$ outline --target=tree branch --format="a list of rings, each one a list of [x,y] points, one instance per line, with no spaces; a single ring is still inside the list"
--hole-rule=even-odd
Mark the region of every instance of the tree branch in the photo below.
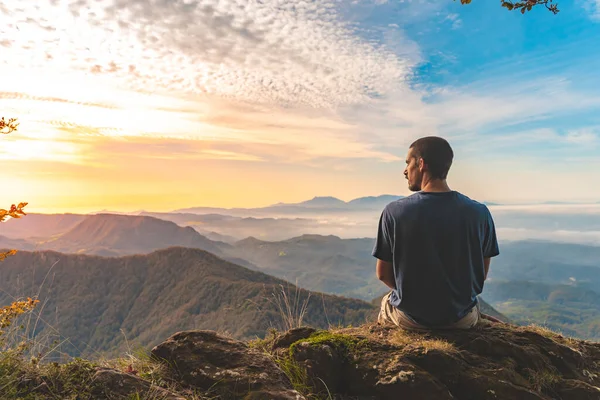
[[[0,133],[4,134],[8,134],[13,132],[17,130],[18,124],[16,119],[15,118],[11,118],[7,121],[3,116],[0,120]]]
[[[531,11],[533,7],[542,5],[546,7],[546,9],[556,15],[559,11],[557,4],[553,4],[553,0],[529,0],[521,1],[501,0],[501,6],[508,9],[509,11],[516,10],[520,10],[523,15],[526,11]],[[460,0],[462,4],[470,4],[472,0]]]

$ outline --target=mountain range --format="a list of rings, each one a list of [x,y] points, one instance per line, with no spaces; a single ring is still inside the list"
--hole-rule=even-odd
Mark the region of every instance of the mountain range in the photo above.
[[[67,223],[60,215],[50,216],[39,214],[32,214],[22,219],[8,221],[2,225],[11,237],[0,236],[0,248],[23,250],[50,250],[70,254],[83,254],[107,256],[119,256],[137,254],[145,254],[168,247],[177,246],[201,249],[222,257],[227,260],[247,267],[258,268],[245,260],[235,257],[230,244],[209,239],[190,227],[182,227],[172,222],[152,217],[110,214],[70,215]],[[30,224],[14,229],[23,221],[27,220]],[[15,238],[21,234],[23,238]],[[58,220],[53,222],[52,218]]]
[[[178,247],[172,247],[147,254],[118,257],[66,254],[51,251],[19,252],[2,263],[0,270],[0,305],[7,305],[17,298],[37,294],[40,301],[39,312],[42,318],[31,329],[36,336],[62,342],[61,351],[73,355],[89,355],[96,352],[123,351],[126,344],[151,345],[177,331],[187,329],[212,329],[241,338],[263,337],[269,327],[285,328],[286,294],[293,315],[298,316],[303,304],[307,304],[304,322],[316,327],[356,325],[375,318],[377,308],[367,302],[303,290],[280,279],[233,264],[203,250]]]
[[[313,214],[317,212],[322,213],[351,212],[380,211],[389,203],[403,197],[395,195],[382,195],[357,198],[347,202],[330,196],[320,197],[315,197],[309,200],[297,203],[278,203],[267,207],[251,208],[230,208],[196,207],[180,209],[171,212],[178,213],[211,214],[220,214],[236,216],[277,216]]]
[[[143,213],[138,215],[149,216],[174,222],[181,226],[190,226],[203,235],[211,239],[231,243],[252,236],[267,240],[282,240],[308,233],[317,233],[325,229],[332,229],[332,224],[323,227],[316,218],[291,218],[283,217],[279,218],[265,217],[238,217],[220,214],[167,213]]]
[[[369,301],[385,292],[386,288],[376,278],[374,272],[374,260],[370,255],[374,242],[372,238],[344,239],[331,235],[304,235],[279,241],[267,241],[252,237],[228,243],[210,239],[191,228],[149,216],[97,214],[84,216],[69,215],[61,216],[30,215],[17,221],[10,220],[1,226],[8,236],[0,238],[0,247],[24,250],[52,250],[64,253],[115,256],[150,253],[171,246],[177,246],[201,249],[212,253],[224,260],[292,282],[305,289],[351,297]],[[593,327],[597,319],[598,305],[589,297],[562,305],[549,302],[548,296],[533,300],[523,292],[509,290],[511,282],[530,282],[552,286],[563,285],[573,290],[598,292],[600,285],[600,247],[533,241],[501,242],[501,255],[493,260],[488,281],[482,296],[513,320],[551,325],[567,333],[581,337],[600,338]],[[551,306],[554,313],[550,320],[547,314],[540,311]],[[493,298],[488,298],[487,290],[494,291]],[[222,216],[206,216],[221,221]],[[28,220],[30,229],[24,225]],[[590,316],[584,321],[583,315]],[[36,219],[42,223],[35,224]]]
[[[10,238],[28,239],[33,238],[39,238],[48,239],[64,233],[73,228],[79,223],[89,216],[82,214],[42,214],[32,213],[23,218],[17,219],[9,219],[2,224],[0,232],[2,236]]]
[[[375,241],[369,238],[357,239],[341,239],[335,236],[304,235],[290,239],[273,242],[263,241],[251,237],[234,243],[228,254],[247,260],[264,272],[298,284],[311,290],[323,291],[368,300],[372,299],[385,291],[385,287],[376,277],[374,271],[375,259],[370,255]]]
[[[379,295],[383,287],[373,273],[372,266],[374,261],[370,253],[374,243],[373,239],[341,239],[335,236],[305,235],[277,242],[264,241],[251,237],[230,244],[211,240],[189,227],[183,227],[171,222],[148,216],[136,216],[105,214],[95,214],[76,219],[71,217],[69,224],[50,223],[46,216],[32,215],[30,222],[38,218],[44,222],[35,232],[38,237],[29,237],[33,232],[22,228],[18,233],[30,238],[23,239],[0,237],[0,248],[14,248],[20,250],[51,250],[63,253],[114,256],[149,253],[166,247],[177,246],[201,249],[238,264],[273,275],[291,282],[296,282],[304,288],[369,300]],[[40,237],[43,233],[53,234],[46,238]],[[19,225],[11,221],[4,226]],[[15,236],[17,232],[13,231],[10,235]]]

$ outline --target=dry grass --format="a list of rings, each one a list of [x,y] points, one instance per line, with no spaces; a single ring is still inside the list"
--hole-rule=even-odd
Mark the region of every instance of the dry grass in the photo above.
[[[255,339],[250,340],[246,342],[249,347],[260,352],[268,355],[272,355],[272,346],[273,342],[277,339],[280,333],[275,328],[271,328],[267,331],[267,335],[263,338],[256,337]]]
[[[172,375],[167,365],[155,360],[146,352],[139,349],[136,353],[129,353],[121,358],[100,361],[99,364],[104,367],[111,368],[140,377],[152,385],[150,390],[146,393],[141,394],[135,393],[130,395],[127,399],[136,400],[140,399],[149,400],[163,400],[169,396],[159,389],[164,389],[170,392],[190,400],[206,400],[210,398],[196,390],[182,387]]]
[[[460,351],[450,342],[440,339],[434,339],[427,337],[427,335],[423,333],[410,332],[399,329],[391,335],[389,341],[393,344],[401,346],[408,350],[420,350],[426,353],[433,350],[442,351],[440,352],[456,354]]]
[[[93,384],[94,365],[88,361],[76,359],[68,363],[60,364],[55,363],[39,364],[23,358],[21,354],[16,351],[7,351],[0,353],[0,391],[3,395],[3,399],[39,400],[44,399],[65,399],[90,398]],[[44,388],[38,392],[36,388]]]
[[[547,338],[567,346],[571,348],[572,350],[577,351],[577,345],[579,341],[577,339],[558,333],[543,326],[534,324],[528,324],[530,325],[517,327],[514,329],[521,331],[531,331],[536,333]]]
[[[273,291],[271,298],[268,299],[277,309],[281,318],[282,326],[283,330],[290,330],[296,328],[302,327],[307,310],[311,295],[311,293],[301,289],[296,285],[295,285],[292,293],[289,286],[279,285],[281,290]],[[302,291],[307,293],[306,298],[302,301]]]
[[[524,330],[531,331],[535,332],[543,336],[553,339],[561,338],[563,336],[543,326],[535,324],[530,324],[528,325],[519,327],[518,329],[522,331]]]
[[[168,384],[167,380],[163,378],[168,375],[168,371],[165,365],[154,360],[151,357],[145,350],[141,349],[132,353],[126,353],[124,357],[113,359],[103,359],[98,362],[100,366],[117,370],[138,376],[158,386],[164,386]]]
[[[165,394],[159,390],[164,389],[175,394],[179,394],[189,400],[209,400],[210,398],[196,390],[189,389],[182,386],[173,375],[168,365],[154,358],[148,350],[141,346],[133,347],[125,336],[127,347],[127,351],[123,357],[108,359],[101,358],[98,362],[98,366],[109,368],[137,376],[150,383],[152,387],[150,391],[142,395],[138,394],[132,394],[129,398],[133,400],[141,399],[156,400],[161,400],[165,398]]]
[[[556,372],[545,369],[540,371],[533,371],[529,370],[529,380],[533,388],[537,391],[543,392],[549,390],[561,380],[561,378]]]
[[[5,399],[37,400],[48,399],[89,399],[94,391],[93,377],[98,368],[103,367],[110,368],[137,376],[151,384],[151,389],[146,393],[133,393],[127,398],[134,399],[161,400],[167,396],[159,388],[175,393],[181,393],[182,397],[192,400],[209,399],[197,392],[182,387],[172,378],[168,366],[155,360],[144,348],[132,349],[128,344],[128,351],[124,357],[113,359],[100,359],[94,362],[70,357],[67,362],[58,363],[49,361],[54,353],[58,352],[58,345],[53,342],[49,345],[45,339],[41,342],[29,332],[32,326],[28,322],[34,311],[30,309],[21,310],[18,305],[13,307],[15,316],[10,319],[10,325],[6,322],[0,338],[1,345],[0,358],[0,398]],[[33,386],[23,385],[23,382],[33,382]],[[32,386],[43,387],[43,391],[38,391]]]

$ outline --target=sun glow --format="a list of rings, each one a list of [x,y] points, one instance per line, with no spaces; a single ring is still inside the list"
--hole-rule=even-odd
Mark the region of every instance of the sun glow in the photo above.
[[[70,143],[41,140],[18,140],[8,141],[4,140],[0,142],[0,160],[40,160],[66,162],[75,162],[79,160],[78,151],[75,145]]]

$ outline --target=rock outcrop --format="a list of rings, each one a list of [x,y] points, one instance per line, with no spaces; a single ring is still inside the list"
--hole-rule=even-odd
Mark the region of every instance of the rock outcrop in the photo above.
[[[184,397],[174,394],[145,380],[134,375],[108,368],[99,368],[93,377],[92,386],[93,387],[92,394],[96,400],[131,399],[133,395],[141,399],[182,400],[186,400]]]
[[[397,328],[375,324],[326,331],[305,327],[285,332],[272,332],[268,338],[245,343],[225,337],[211,331],[186,331],[175,334],[152,350],[152,357],[133,366],[127,364],[123,371],[98,367],[85,361],[47,367],[25,367],[21,376],[13,374],[20,365],[16,360],[0,369],[0,398],[51,399],[55,398],[181,400],[186,399],[301,400],[305,399],[368,400],[408,399],[451,400],[600,400],[600,344],[567,338],[540,328],[487,323],[468,331],[442,331],[423,333],[410,333]],[[11,384],[11,397],[2,395]],[[10,380],[2,379],[7,370]]]
[[[183,384],[223,398],[227,398],[290,400],[300,400],[305,398],[293,388],[287,376],[268,355],[249,348],[245,343],[220,336],[211,331],[189,331],[177,333],[152,350],[153,356],[167,364],[170,368],[175,378]]]
[[[331,331],[320,331],[305,327],[274,335],[250,348],[244,343],[222,337],[207,331],[180,332],[153,349],[153,355],[169,365],[175,378],[188,385],[227,398],[287,399],[308,397],[346,399],[458,399],[465,400],[502,399],[547,400],[554,399],[583,400],[600,399],[600,344],[569,339],[540,328],[525,328],[508,325],[487,323],[469,331],[445,331],[425,333],[414,333],[375,324]]]
[[[470,331],[452,331],[429,333],[409,333],[393,327],[372,326],[317,333],[296,342],[289,347],[287,356],[307,371],[307,383],[312,392],[323,395],[333,394],[335,398],[388,399],[454,399],[469,400],[492,399],[533,399],[537,400],[564,399],[600,399],[600,344],[568,339],[542,329],[520,328],[508,325],[487,324]]]

